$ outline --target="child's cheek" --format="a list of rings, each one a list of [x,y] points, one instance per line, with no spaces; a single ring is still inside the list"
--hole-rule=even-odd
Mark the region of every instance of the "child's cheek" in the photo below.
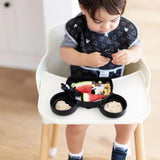
[[[95,32],[98,32],[99,31],[97,26],[94,24],[90,26],[91,30]]]

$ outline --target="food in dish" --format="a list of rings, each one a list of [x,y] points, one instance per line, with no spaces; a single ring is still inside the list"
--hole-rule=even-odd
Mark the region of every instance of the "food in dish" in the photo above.
[[[107,103],[104,105],[104,110],[108,112],[114,113],[118,113],[122,111],[123,109],[121,103],[116,101],[112,101]]]
[[[62,100],[59,101],[58,100],[55,106],[56,110],[63,111],[71,109],[71,106],[64,101]]]
[[[85,93],[83,93],[82,96],[82,100],[85,102],[92,102],[98,100],[99,100],[106,97],[105,95],[100,95]]]
[[[87,102],[92,102],[98,100],[99,100],[106,97],[106,96],[110,95],[111,91],[111,84],[107,81],[104,83],[101,82],[103,81],[94,82],[96,81],[80,81],[82,82],[74,83],[70,86],[75,89],[77,91],[81,93],[81,95],[82,101]],[[79,99],[79,97],[76,97],[76,99]]]

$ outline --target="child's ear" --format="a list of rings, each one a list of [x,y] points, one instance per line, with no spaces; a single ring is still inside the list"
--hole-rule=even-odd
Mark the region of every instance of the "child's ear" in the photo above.
[[[79,6],[83,15],[87,14],[86,13],[86,11],[83,5],[79,3]]]

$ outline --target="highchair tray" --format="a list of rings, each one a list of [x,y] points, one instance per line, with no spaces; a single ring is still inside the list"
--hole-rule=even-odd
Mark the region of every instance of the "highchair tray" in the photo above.
[[[66,78],[59,76],[55,75],[45,71],[42,75],[40,91],[39,92],[38,110],[43,119],[43,122],[47,123],[66,124],[119,124],[140,123],[146,118],[150,111],[150,101],[148,93],[145,84],[143,73],[140,71],[135,72],[129,75],[128,75],[118,78],[112,80],[114,86],[112,92],[117,94],[124,98],[127,102],[127,106],[126,113],[122,116],[118,118],[110,118],[102,115],[102,113],[100,112],[98,107],[90,108],[92,109],[87,110],[83,107],[78,107],[75,112],[67,116],[60,116],[54,113],[51,108],[50,105],[50,101],[53,96],[54,95],[62,91],[60,87],[62,83],[66,83]]]

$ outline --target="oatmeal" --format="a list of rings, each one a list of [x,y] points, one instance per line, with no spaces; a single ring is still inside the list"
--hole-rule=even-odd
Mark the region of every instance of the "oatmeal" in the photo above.
[[[56,105],[56,110],[63,111],[71,109],[71,106],[64,101],[62,100],[61,100],[57,102]]]
[[[112,113],[117,113],[122,111],[123,109],[121,103],[115,101],[111,101],[113,102],[106,103],[104,107],[104,111],[105,110]]]

